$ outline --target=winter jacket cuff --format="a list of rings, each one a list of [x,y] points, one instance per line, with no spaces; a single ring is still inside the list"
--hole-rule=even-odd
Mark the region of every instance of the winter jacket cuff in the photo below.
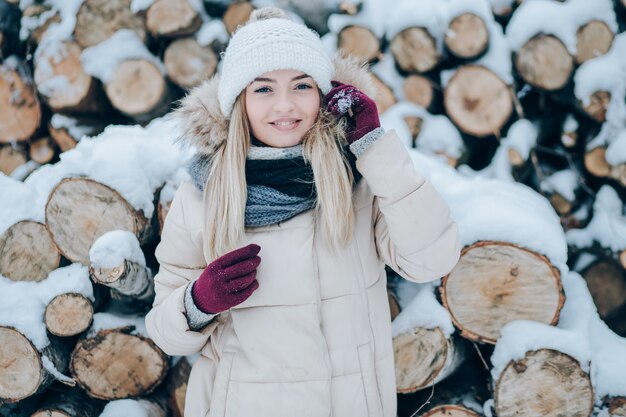
[[[218,314],[209,314],[205,313],[198,308],[193,300],[192,293],[193,283],[190,283],[187,287],[185,291],[184,302],[185,310],[188,323],[191,330],[196,331],[201,329],[211,322]]]
[[[379,127],[366,134],[362,137],[354,142],[350,145],[350,149],[357,158],[361,156],[369,146],[380,138],[385,132],[383,128]]]

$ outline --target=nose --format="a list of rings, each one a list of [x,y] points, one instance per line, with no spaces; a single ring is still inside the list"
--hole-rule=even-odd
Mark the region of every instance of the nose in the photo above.
[[[283,91],[275,95],[276,99],[274,103],[274,110],[280,114],[284,114],[288,113],[294,109],[295,104],[291,96],[288,91]]]

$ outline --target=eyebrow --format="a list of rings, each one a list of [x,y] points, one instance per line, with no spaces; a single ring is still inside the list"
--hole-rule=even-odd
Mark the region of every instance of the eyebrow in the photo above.
[[[253,80],[253,81],[258,82],[276,82],[276,80],[270,78],[258,77]],[[294,81],[306,78],[312,78],[312,77],[306,74],[302,74],[298,76],[292,78],[291,81]]]

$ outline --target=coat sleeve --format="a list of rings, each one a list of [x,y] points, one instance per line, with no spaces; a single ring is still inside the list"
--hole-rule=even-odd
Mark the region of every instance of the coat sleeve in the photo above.
[[[407,150],[392,129],[372,143],[357,160],[357,167],[367,182],[374,195],[373,214],[373,224],[375,241],[378,254],[382,261],[406,279],[415,282],[427,282],[442,277],[453,269],[460,257],[460,247],[457,224],[451,219],[449,207],[430,182],[417,171]]]
[[[187,319],[184,299],[187,286],[201,274],[205,266],[204,256],[200,247],[192,241],[190,232],[185,225],[184,209],[183,203],[193,185],[184,182],[176,192],[161,233],[161,240],[156,249],[155,254],[160,266],[159,272],[154,276],[155,290],[155,298],[152,308],[146,316],[146,326],[148,334],[163,351],[170,355],[189,355],[199,352],[206,343],[218,324],[215,319],[205,327],[197,331],[191,330]]]

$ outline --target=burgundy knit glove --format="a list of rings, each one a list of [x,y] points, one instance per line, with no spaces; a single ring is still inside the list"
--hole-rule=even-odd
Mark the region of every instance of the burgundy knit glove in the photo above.
[[[245,301],[259,286],[256,276],[256,270],[262,259],[257,255],[261,248],[254,243],[230,252],[210,263],[192,286],[192,298],[197,307],[206,314],[215,314],[226,310]]]
[[[341,83],[337,81],[332,81],[333,88],[330,91],[324,98],[324,102],[328,111],[338,118],[342,117],[347,113],[349,117],[347,119],[348,126],[346,131],[348,144],[351,144],[358,140],[368,133],[380,127],[380,123],[377,108],[375,102],[365,94],[351,85]]]

